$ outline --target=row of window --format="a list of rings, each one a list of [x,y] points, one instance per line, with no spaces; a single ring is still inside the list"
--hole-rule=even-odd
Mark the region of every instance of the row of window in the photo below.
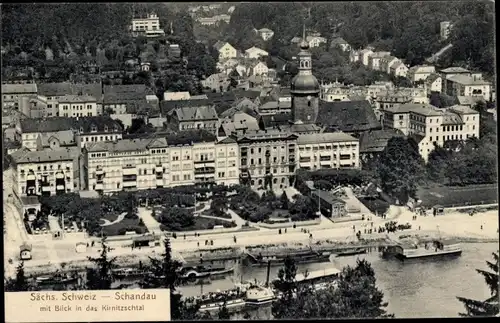
[[[43,168],[44,171],[51,170],[55,169],[53,164],[50,165],[44,165]],[[62,165],[60,164],[59,163],[57,168],[58,170],[62,170]],[[34,173],[34,172],[31,168],[26,171],[29,173]],[[42,170],[42,166],[37,166],[37,170],[40,171]],[[24,169],[20,169],[20,173],[23,174],[25,173],[25,171]],[[66,168],[66,171],[70,171],[71,168],[68,165]]]
[[[442,136],[442,140],[462,140],[464,139],[462,134],[458,134],[460,135],[452,135]],[[466,134],[465,139],[467,139],[473,136],[474,135]],[[440,139],[440,136],[436,136],[435,139],[437,141],[441,140]],[[433,141],[433,136],[430,136],[429,139],[431,141]]]
[[[75,106],[73,104],[72,108],[73,110],[77,109],[75,110],[83,110],[84,106],[83,105]],[[63,105],[62,108],[64,110],[69,110],[69,107],[67,105]],[[92,109],[92,105],[87,105],[86,108],[88,109]]]
[[[300,146],[299,149],[301,151],[310,151],[327,150],[331,151],[331,150],[335,151],[338,149],[357,149],[357,145],[352,145],[348,144],[342,145],[344,144],[340,144],[337,146],[333,146],[333,147],[329,145],[325,146],[316,146],[312,147],[308,146],[304,147]]]
[[[82,141],[86,142],[90,142],[107,141],[111,141],[120,139],[120,136],[116,135],[112,136],[114,135],[109,136],[105,135],[106,136],[87,136],[83,138],[82,137]],[[90,157],[96,157],[94,156],[90,155],[92,156]]]
[[[229,176],[230,177],[236,177],[237,175],[236,171],[230,171],[228,172]],[[224,172],[218,172],[218,178],[224,178],[226,177],[226,173]]]
[[[236,167],[236,162],[234,161],[229,161],[227,167]],[[220,167],[226,167],[226,165],[225,161],[221,161],[219,162],[218,162],[217,166]]]

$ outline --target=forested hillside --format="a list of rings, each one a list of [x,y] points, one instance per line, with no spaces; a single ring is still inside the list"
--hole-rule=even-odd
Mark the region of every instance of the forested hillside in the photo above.
[[[487,1],[451,1],[365,2],[293,3],[244,3],[237,6],[232,16],[227,37],[239,49],[250,48],[254,35],[251,28],[270,28],[275,32],[275,36],[266,46],[272,54],[286,55],[285,47],[293,37],[301,35],[303,22],[310,29],[316,30],[329,40],[336,34],[341,36],[355,48],[362,48],[370,44],[378,50],[390,50],[396,57],[404,58],[409,65],[420,64],[450,41],[454,44],[453,52],[445,58],[444,64],[464,65],[492,74],[494,70],[494,3]],[[452,21],[455,25],[450,39],[444,43],[439,40],[440,21]]]

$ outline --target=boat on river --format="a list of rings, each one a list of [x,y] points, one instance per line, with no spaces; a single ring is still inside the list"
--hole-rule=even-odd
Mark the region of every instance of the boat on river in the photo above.
[[[200,265],[198,266],[189,266],[181,268],[181,278],[189,280],[194,280],[200,278],[214,277],[227,275],[234,272],[234,267],[228,268],[221,266],[217,267],[209,265]]]
[[[270,303],[276,298],[275,294],[271,288],[269,288],[255,284],[249,283],[243,283],[239,284],[238,283],[236,288],[222,292],[220,291],[203,295],[197,298],[201,305],[199,311],[203,312],[219,310],[223,305],[225,301],[226,307],[229,310],[239,309],[248,306],[259,307]]]
[[[460,245],[457,241],[449,239],[440,239],[442,238],[435,239],[429,238],[431,239],[416,239],[404,241],[395,246],[388,247],[383,250],[383,256],[390,256],[392,255],[401,260],[417,259],[424,258],[429,258],[443,256],[459,256],[463,253]]]
[[[145,276],[148,272],[142,269],[136,268],[127,267],[129,268],[124,268],[114,269],[112,270],[112,274],[115,278],[120,279],[135,278],[139,278]]]
[[[282,265],[287,257],[292,258],[296,264],[315,263],[324,262],[328,262],[331,254],[330,252],[321,252],[310,249],[304,250],[296,250],[277,252],[269,251],[271,252],[260,252],[257,254],[255,254],[248,252],[245,261],[245,263],[253,267],[256,266],[262,267],[263,266],[267,266],[270,261],[272,266]]]
[[[59,272],[52,275],[47,275],[39,276],[35,278],[35,281],[37,285],[51,285],[70,284],[75,283],[79,280],[78,274],[74,273],[73,274],[67,273],[59,273]]]
[[[364,248],[361,247],[357,248],[351,248],[345,249],[341,251],[336,253],[336,257],[351,256],[356,255],[363,254],[367,253],[367,248]]]

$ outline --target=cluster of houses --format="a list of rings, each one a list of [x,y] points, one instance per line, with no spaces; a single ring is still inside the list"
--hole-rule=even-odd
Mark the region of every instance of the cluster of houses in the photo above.
[[[321,84],[312,73],[312,56],[308,39],[300,41],[299,71],[288,87],[266,84],[196,95],[185,92],[165,92],[161,102],[145,85],[117,85],[57,83],[2,84],[4,146],[11,161],[15,186],[14,193],[26,205],[31,205],[32,196],[60,194],[78,191],[89,191],[105,194],[125,190],[136,190],[183,185],[246,184],[258,189],[268,184],[275,188],[285,188],[294,184],[294,174],[297,169],[317,170],[327,168],[359,168],[382,152],[390,138],[397,136],[413,137],[418,144],[419,153],[426,161],[435,144],[442,145],[448,141],[479,137],[479,113],[464,103],[441,109],[429,104],[425,89],[412,88],[399,93],[389,84],[379,83],[366,87],[346,87],[337,83]],[[228,76],[235,72],[245,77],[269,75],[269,69],[259,67],[267,53],[253,46],[241,54],[228,43],[216,44],[220,57],[219,65],[233,60],[237,63],[230,73],[223,69],[219,74]],[[454,68],[441,71],[441,77],[447,81],[445,87],[470,98],[480,98],[479,93],[456,87],[461,79],[479,76]],[[132,125],[133,119],[141,119],[154,130],[129,134],[123,128]],[[220,88],[222,81],[214,79],[205,82],[207,87]],[[244,65],[256,59],[256,65]]]

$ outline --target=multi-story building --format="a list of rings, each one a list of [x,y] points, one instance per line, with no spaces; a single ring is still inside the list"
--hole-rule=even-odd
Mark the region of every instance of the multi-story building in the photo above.
[[[167,121],[170,127],[175,130],[204,129],[214,133],[217,129],[219,121],[217,113],[213,105],[208,105],[206,106],[198,106],[194,107],[190,106],[176,108],[170,111],[167,115]]]
[[[216,184],[230,185],[239,183],[238,162],[238,147],[235,140],[228,138],[217,141],[215,136],[205,131],[185,131],[162,138],[128,139],[112,142],[103,142],[90,145],[84,149],[84,170],[89,189],[106,194],[124,190],[147,189],[185,185],[202,184]]]
[[[359,52],[359,59],[362,63],[364,66],[368,66],[369,62],[369,58],[373,53],[373,51],[369,49],[364,49]]]
[[[297,141],[299,160],[299,168],[310,170],[316,170],[324,168],[359,168],[359,140],[342,132],[333,132],[331,133],[325,133],[307,134],[299,135]]]
[[[440,22],[440,37],[443,41],[448,39],[451,32],[453,25],[450,21],[444,21]]]
[[[414,66],[412,67],[408,70],[407,76],[410,80],[413,83],[421,81],[425,81],[429,75],[435,73],[435,68],[434,66],[426,65],[422,65],[418,66]]]
[[[326,84],[321,84],[320,99],[327,102],[342,101],[350,101],[348,96],[350,93],[349,88],[343,84],[336,81],[337,82]]]
[[[399,76],[402,77],[407,77],[409,69],[408,68],[404,63],[400,61],[396,61],[396,62],[392,64],[389,68],[390,74],[392,74],[397,77]]]
[[[332,39],[330,43],[330,48],[340,47],[342,50],[342,51],[346,52],[351,50],[351,48],[350,44],[341,37],[336,37]]]
[[[79,118],[59,117],[44,119],[27,119],[21,120],[19,125],[16,130],[17,134],[17,138],[21,141],[23,147],[33,150],[37,149],[37,142],[39,137],[43,135],[55,135],[59,132],[71,130],[74,134],[74,139],[78,147],[82,148],[88,143],[104,141],[112,141],[121,139],[123,130],[118,122],[107,116],[98,116],[94,117],[83,117]]]
[[[262,187],[267,183],[271,183],[274,188],[285,188],[293,185],[293,181],[292,177],[295,173],[297,160],[297,135],[288,132],[277,130],[261,130],[257,131],[247,131],[245,134],[235,137],[239,147],[240,169],[240,179],[241,183],[249,183],[252,188],[257,188]]]
[[[11,106],[17,109],[19,105],[19,99],[22,97],[31,97],[37,94],[37,85],[33,83],[29,83],[25,84],[1,84],[2,100],[2,106],[3,108]]]
[[[385,57],[390,55],[390,52],[375,52],[371,54],[368,59],[368,66],[372,69],[378,71],[382,70],[381,67],[381,60]]]
[[[59,149],[45,149],[41,151],[33,151],[23,148],[13,153],[10,157],[12,160],[13,177],[15,184],[13,189],[14,193],[18,198],[35,195],[46,196],[63,194],[69,192],[77,191],[80,187],[80,158],[79,149],[76,147],[70,147]]]
[[[390,74],[391,71],[390,70],[391,66],[395,64],[396,62],[400,62],[400,61],[397,57],[389,55],[385,56],[380,60],[380,70],[388,74]]]
[[[425,81],[425,86],[427,91],[427,95],[429,95],[434,92],[440,93],[442,90],[442,79],[440,75],[438,74],[430,74]]]
[[[163,35],[165,33],[163,29],[162,30],[160,26],[159,17],[155,14],[151,14],[145,18],[136,18],[132,19],[131,31],[135,35],[144,34],[148,37],[151,37]]]
[[[269,53],[266,51],[261,49],[254,46],[246,50],[245,51],[245,57],[249,58],[250,59],[260,59],[258,58],[269,56]]]
[[[416,139],[419,146],[419,151],[424,160],[427,161],[429,155],[435,145],[443,146],[446,141],[461,140],[466,140],[471,137],[475,137],[479,138],[479,112],[464,106],[454,106],[444,110],[430,105],[420,104],[402,104],[383,110],[383,123],[385,127],[401,130],[404,135],[411,135]]]
[[[66,95],[58,98],[58,116],[65,117],[75,117],[94,116],[98,116],[97,105],[97,101],[94,97],[86,95],[76,96],[78,95]]]
[[[482,97],[488,102],[491,98],[491,92],[492,84],[489,82],[475,75],[474,76],[456,75],[448,77],[445,81],[446,83],[446,90],[448,95],[455,96],[471,96]]]

